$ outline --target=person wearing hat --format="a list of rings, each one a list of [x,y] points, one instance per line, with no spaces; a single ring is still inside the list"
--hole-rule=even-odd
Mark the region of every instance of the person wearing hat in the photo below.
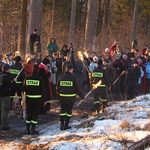
[[[13,100],[16,93],[17,93],[17,96],[19,96],[19,102],[21,102],[21,93],[23,89],[23,82],[25,78],[25,70],[21,62],[21,57],[19,56],[17,56],[13,59],[15,60],[15,64],[11,66],[10,74],[12,83],[11,86],[10,94],[11,102],[11,110],[13,107]]]
[[[51,99],[52,95],[51,83],[50,82],[51,71],[49,67],[50,63],[50,61],[46,56],[40,64],[39,63],[39,68],[38,73],[43,79],[45,84],[46,94],[46,101],[49,101]],[[47,103],[46,106],[42,106],[41,110],[41,114],[45,114],[46,112],[50,110],[50,103]]]
[[[57,83],[56,90],[58,95],[60,99],[61,108],[60,113],[60,122],[61,120],[60,130],[66,130],[71,128],[71,126],[69,126],[69,122],[72,115],[72,111],[76,98],[77,93],[81,98],[82,99],[84,99],[84,96],[80,89],[76,79],[73,74],[73,65],[70,64],[66,66],[66,73],[59,78]]]
[[[92,83],[92,86],[96,85],[101,79],[101,84],[93,91],[94,97],[94,102],[95,110],[99,115],[100,109],[100,99],[102,104],[101,111],[104,112],[106,107],[107,107],[107,98],[106,87],[108,84],[108,80],[106,72],[103,68],[102,65],[102,59],[99,59],[98,62],[98,67],[93,70],[91,79]]]
[[[92,72],[96,67],[97,69],[98,63],[98,58],[99,57],[95,56],[94,55],[93,60],[90,64],[89,67],[89,71]]]
[[[13,53],[9,52],[5,54],[6,63],[10,65],[10,66],[14,65],[15,61],[14,63],[13,57]]]
[[[35,129],[38,122],[37,121],[40,111],[41,106],[45,105],[45,98],[46,94],[45,93],[46,89],[45,88],[45,84],[43,78],[38,74],[38,70],[39,68],[37,64],[36,63],[33,67],[33,74],[30,76],[26,77],[25,82],[25,89],[24,87],[26,94],[27,110],[26,127],[26,134],[38,134],[38,130],[37,132]],[[31,125],[31,129],[30,127]]]
[[[8,64],[4,64],[2,70],[3,71],[1,75],[0,76],[2,77],[0,77],[2,81],[1,80],[0,91],[0,116],[1,130],[7,130],[11,129],[9,127],[9,121],[8,116],[10,108],[10,104],[11,100],[9,96],[10,96],[10,92],[9,94],[11,82],[10,75],[10,66]]]

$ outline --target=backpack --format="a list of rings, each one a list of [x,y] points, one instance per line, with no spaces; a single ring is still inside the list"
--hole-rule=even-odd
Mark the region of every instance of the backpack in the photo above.
[[[3,88],[3,77],[7,74],[0,74],[0,90],[4,89]]]

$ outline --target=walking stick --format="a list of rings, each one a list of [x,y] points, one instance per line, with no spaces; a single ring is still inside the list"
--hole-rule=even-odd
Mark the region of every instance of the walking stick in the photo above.
[[[22,108],[22,112],[21,117],[24,119],[26,119],[26,96],[25,92],[22,92],[22,100],[21,104]]]
[[[15,83],[17,80],[17,79],[23,70],[24,69],[24,65],[18,74],[14,79]]]
[[[91,92],[97,88],[102,82],[100,79],[99,82],[95,84],[89,92],[85,95],[84,99],[80,100],[80,102],[76,105],[79,106],[84,100],[85,99],[89,96]]]
[[[115,86],[115,84],[125,72],[126,71],[122,71],[122,72],[115,81],[114,81],[112,85],[109,89],[110,90],[111,89],[114,84]]]

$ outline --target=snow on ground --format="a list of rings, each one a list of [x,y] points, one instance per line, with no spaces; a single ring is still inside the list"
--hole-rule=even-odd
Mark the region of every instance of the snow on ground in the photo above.
[[[94,116],[87,119],[79,119],[77,120],[72,117],[70,125],[72,126],[72,129],[63,131],[59,131],[59,125],[58,123],[48,126],[44,126],[45,128],[41,131],[39,136],[33,140],[32,139],[32,144],[48,146],[49,150],[86,150],[84,149],[91,150],[124,150],[125,146],[121,143],[116,141],[129,140],[135,142],[140,140],[144,138],[150,134],[150,95],[143,95],[145,96],[140,96],[132,100],[128,101],[122,101],[115,104],[107,108],[108,114],[105,116]],[[132,145],[128,143],[127,147],[129,148]],[[145,150],[150,150],[150,148],[145,148]]]
[[[128,101],[123,101],[113,105],[107,109],[108,113],[108,115],[107,119],[103,120],[102,121],[100,117],[96,117],[95,121],[93,117],[88,118],[87,121],[90,120],[89,122],[93,123],[93,125],[78,128],[78,126],[84,121],[85,123],[85,120],[81,120],[75,121],[72,119],[71,125],[73,128],[69,130],[64,131],[60,131],[59,128],[59,124],[56,124],[48,127],[41,131],[38,140],[32,142],[32,143],[37,144],[46,144],[51,142],[50,147],[49,145],[49,150],[86,150],[84,149],[93,150],[123,150],[124,146],[120,143],[114,141],[116,140],[130,140],[135,142],[142,139],[147,136],[150,135],[150,95],[143,95],[145,96],[140,96],[132,100]],[[115,140],[113,141],[109,139],[111,139]],[[127,145],[130,146],[132,145]]]

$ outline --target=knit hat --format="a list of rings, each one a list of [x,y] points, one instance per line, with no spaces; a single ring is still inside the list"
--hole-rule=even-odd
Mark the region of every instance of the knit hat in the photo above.
[[[10,68],[9,64],[4,64],[3,69],[5,71],[9,70]]]
[[[45,64],[45,65],[50,63],[49,59],[48,58],[44,58],[43,60],[43,64]]]

